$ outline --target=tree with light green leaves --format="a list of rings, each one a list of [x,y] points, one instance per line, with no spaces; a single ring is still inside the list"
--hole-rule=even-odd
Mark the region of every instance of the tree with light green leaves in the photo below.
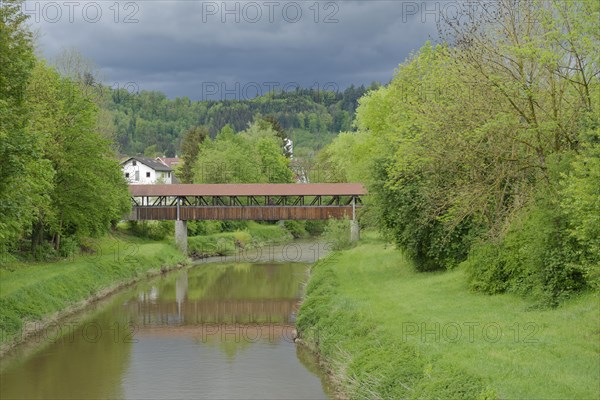
[[[472,287],[489,292],[512,290],[526,293],[541,292],[544,304],[554,304],[561,298],[589,284],[588,272],[597,270],[597,258],[590,256],[598,245],[592,238],[597,204],[593,199],[598,190],[593,149],[599,138],[598,91],[600,40],[597,28],[600,6],[597,2],[544,0],[524,2],[499,0],[494,15],[483,9],[466,21],[448,20],[439,25],[446,43],[435,46],[427,44],[400,66],[390,84],[367,94],[361,99],[355,123],[358,129],[357,137],[340,136],[320,154],[321,160],[343,170],[335,179],[350,180],[357,162],[370,167],[366,180],[379,225],[416,263],[420,270],[453,268],[470,256],[467,263]]]
[[[111,223],[118,221],[129,210],[129,199],[127,186],[109,140],[103,137],[97,129],[97,106],[70,79],[60,77],[56,71],[39,61],[33,71],[32,80],[27,92],[27,102],[31,111],[31,120],[28,129],[33,135],[44,138],[43,151],[40,155],[48,170],[53,172],[51,187],[47,194],[49,201],[37,204],[38,216],[32,235],[34,245],[40,243],[44,233],[52,237],[56,249],[60,249],[60,240],[63,235],[75,236],[98,235],[106,232]]]
[[[8,1],[0,9],[0,155],[3,161],[0,165],[0,246],[4,255],[9,251],[15,253],[21,249],[20,241],[30,240],[32,253],[37,254],[39,246],[44,242],[51,240],[56,251],[61,249],[61,239],[64,235],[79,237],[104,233],[129,210],[129,195],[109,135],[99,129],[98,107],[77,81],[63,77],[34,56],[31,35],[26,24],[26,16],[20,12],[20,2]]]
[[[225,126],[213,140],[205,140],[200,146],[194,170],[194,183],[288,183],[293,181],[293,175],[289,165],[289,159],[282,153],[282,140],[270,126],[264,126],[254,122],[243,132],[235,133],[231,127]]]
[[[22,231],[29,228],[36,215],[31,212],[34,203],[42,199],[51,175],[47,173],[45,165],[39,162],[39,154],[42,149],[43,141],[28,131],[29,111],[26,101],[26,94],[35,60],[31,35],[26,26],[26,17],[20,11],[20,1],[5,1],[0,8],[0,160],[0,233],[0,252],[4,253],[10,248],[15,248]]]

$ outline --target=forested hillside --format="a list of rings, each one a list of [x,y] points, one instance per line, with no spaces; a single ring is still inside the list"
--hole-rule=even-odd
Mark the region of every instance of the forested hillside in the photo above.
[[[330,142],[338,132],[352,130],[352,123],[359,98],[372,88],[378,88],[376,83],[368,88],[352,86],[341,92],[336,92],[311,89],[298,89],[286,92],[270,92],[260,97],[249,99],[214,101],[193,101],[188,98],[169,99],[161,92],[145,91],[137,92],[123,88],[113,89],[102,87],[98,90],[101,107],[111,113],[114,136],[119,146],[121,153],[130,155],[147,153],[173,156],[180,153],[180,146],[183,136],[187,130],[195,126],[205,126],[213,138],[227,123],[236,131],[243,131],[257,115],[270,116],[276,118],[298,149],[315,150]]]

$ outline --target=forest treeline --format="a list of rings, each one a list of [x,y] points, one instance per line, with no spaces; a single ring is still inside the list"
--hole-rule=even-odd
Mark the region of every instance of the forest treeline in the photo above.
[[[599,89],[599,2],[568,0],[535,0],[523,2],[499,0],[492,15],[482,9],[467,19],[441,21],[442,44],[426,44],[399,67],[391,83],[362,97],[356,115],[357,132],[341,134],[318,155],[321,162],[330,167],[332,181],[366,181],[370,194],[370,206],[363,220],[378,226],[425,271],[462,267],[468,270],[470,288],[487,293],[515,292],[534,296],[544,305],[555,305],[570,294],[600,284],[600,166]]]
[[[128,155],[154,154],[172,157],[180,154],[180,147],[184,134],[190,129],[197,126],[205,127],[213,138],[227,124],[237,132],[245,130],[257,115],[270,116],[276,119],[286,132],[287,136],[294,141],[299,153],[309,153],[329,143],[338,132],[352,130],[352,123],[359,98],[369,90],[380,86],[374,82],[369,88],[351,86],[344,90],[335,92],[315,89],[297,89],[283,92],[273,91],[252,99],[191,101],[188,97],[170,99],[163,93],[155,91],[139,91],[129,88],[113,89],[96,84],[95,92],[101,107],[112,115],[109,128],[112,132],[121,152]]]

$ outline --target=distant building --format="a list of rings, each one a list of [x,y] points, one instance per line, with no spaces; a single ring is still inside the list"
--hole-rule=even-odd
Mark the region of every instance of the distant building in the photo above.
[[[284,153],[289,156],[290,159],[293,159],[293,142],[291,139],[287,138],[285,138],[284,141]]]
[[[166,157],[156,157],[155,160],[160,162],[169,167],[175,170],[176,166],[180,164],[181,162],[179,157],[170,157],[172,158]]]
[[[164,163],[155,159],[144,157],[139,157],[130,157],[121,162],[121,166],[126,180],[131,184],[170,184],[174,183],[174,173],[173,169]]]

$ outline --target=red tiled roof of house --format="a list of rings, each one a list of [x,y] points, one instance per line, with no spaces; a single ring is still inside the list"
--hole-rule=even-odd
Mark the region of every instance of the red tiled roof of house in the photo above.
[[[156,160],[171,168],[181,163],[181,162],[180,158],[176,157],[170,157],[172,158],[164,157],[157,157]]]

